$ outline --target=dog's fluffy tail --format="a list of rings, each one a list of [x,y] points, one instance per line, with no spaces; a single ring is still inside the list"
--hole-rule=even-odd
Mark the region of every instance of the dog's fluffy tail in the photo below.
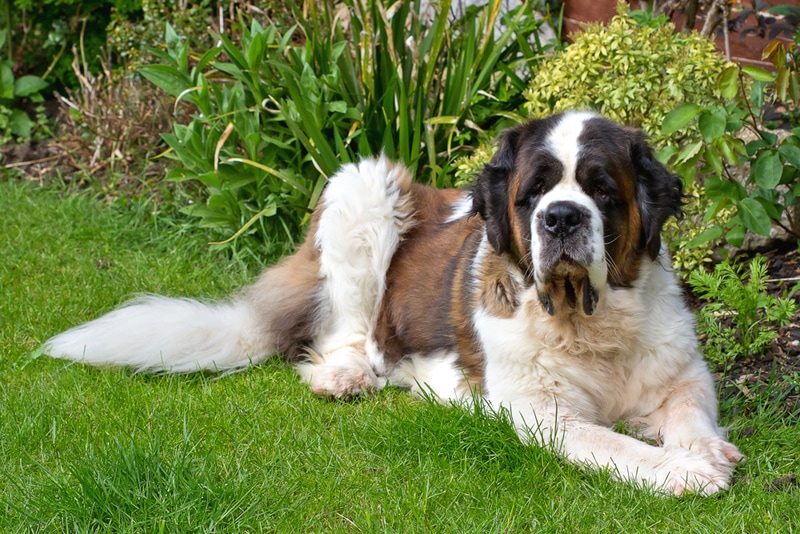
[[[244,299],[222,303],[207,303],[189,299],[176,299],[157,296],[143,296],[97,319],[57,335],[45,343],[44,350],[51,356],[79,361],[94,365],[110,365],[127,366],[143,372],[170,372],[179,373],[203,370],[229,370],[260,362],[272,353],[273,349],[267,335],[259,329],[252,309]]]
[[[200,371],[228,371],[259,363],[276,352],[292,359],[303,351],[322,321],[318,255],[311,239],[306,242],[297,253],[265,271],[257,282],[232,301],[224,302],[205,302],[156,296],[142,296],[97,319],[57,335],[43,345],[44,352],[52,356],[99,366],[109,365],[130,367],[141,372],[182,373]],[[312,223],[312,236],[317,224]]]

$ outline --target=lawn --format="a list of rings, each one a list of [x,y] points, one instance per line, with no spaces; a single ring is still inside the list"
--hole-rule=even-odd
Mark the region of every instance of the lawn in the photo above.
[[[488,416],[479,406],[470,409],[442,406],[414,399],[402,391],[390,390],[349,403],[317,399],[278,359],[234,375],[146,376],[115,369],[100,370],[39,356],[36,347],[52,334],[96,316],[141,291],[209,298],[223,297],[253,278],[255,273],[210,251],[204,241],[149,213],[146,205],[122,210],[79,197],[15,182],[0,183],[1,245],[0,276],[0,532],[542,532],[789,532],[800,528],[799,489],[789,476],[800,472],[800,434],[797,415],[780,411],[764,398],[724,401],[721,416],[748,461],[737,469],[735,487],[712,497],[663,497],[612,481],[610,476],[570,466],[544,450],[521,445],[504,420]]]

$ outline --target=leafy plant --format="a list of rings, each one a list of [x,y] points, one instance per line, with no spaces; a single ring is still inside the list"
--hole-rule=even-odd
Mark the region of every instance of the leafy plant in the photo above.
[[[188,45],[168,24],[165,35],[166,51],[152,50],[162,63],[140,67],[139,71],[147,78],[176,98],[176,111],[181,103],[193,114],[188,124],[175,120],[172,132],[161,135],[171,149],[165,155],[178,163],[167,175],[168,180],[179,182],[193,180],[202,184],[206,191],[206,202],[186,206],[182,211],[196,218],[198,226],[218,230],[221,238],[233,235],[232,244],[257,249],[267,260],[284,254],[289,250],[313,204],[310,200],[318,197],[324,183],[318,173],[303,175],[302,147],[292,141],[289,131],[273,108],[268,106],[268,94],[274,97],[282,91],[269,72],[261,72],[269,60],[280,61],[284,48],[290,45],[291,33],[281,37],[276,27],[264,28],[254,20],[250,27],[241,32],[241,50],[227,37],[220,37],[220,46],[208,50],[190,67]],[[214,59],[224,54],[225,61]]]
[[[221,228],[236,247],[250,243],[275,254],[282,254],[298,234],[318,200],[326,180],[343,163],[384,152],[410,166],[420,179],[439,185],[449,185],[456,153],[471,149],[481,137],[497,127],[521,104],[527,76],[544,49],[532,36],[541,24],[526,5],[504,18],[505,31],[494,34],[502,0],[467,11],[463,18],[452,20],[443,15],[426,24],[420,1],[388,4],[383,0],[345,0],[349,21],[343,25],[337,3],[327,0],[294,7],[299,26],[285,31],[275,24],[265,28],[256,21],[241,29],[240,43],[219,35],[219,47],[195,55],[169,26],[166,33],[167,51],[154,51],[162,63],[142,67],[139,72],[195,111],[189,125],[175,124],[172,133],[163,136],[180,165],[168,174],[169,180],[200,180],[209,191],[207,203],[188,207],[185,212],[198,217],[200,225]],[[442,2],[437,9],[447,14],[450,2]]]
[[[100,50],[106,43],[106,29],[111,19],[112,10],[117,17],[136,18],[141,14],[141,0],[3,0],[11,6],[9,25],[11,31],[9,38],[14,42],[13,57],[18,64],[24,65],[28,72],[40,74],[42,78],[49,81],[59,90],[65,87],[75,87],[77,83],[71,64],[70,50],[74,47],[83,46],[93,73],[98,71]]]
[[[628,15],[640,26],[655,28],[660,28],[670,23],[670,19],[664,12],[656,13],[655,6],[651,4],[642,9],[634,10],[629,11]]]
[[[6,45],[7,33],[6,29],[0,29],[0,141],[6,142],[13,137],[23,140],[29,140],[37,124],[20,105],[22,100],[26,99],[34,103],[41,103],[43,99],[41,92],[49,85],[38,76],[30,75],[24,75],[15,79],[13,61],[4,57],[2,51]]]
[[[659,147],[674,141],[675,137],[664,134],[660,126],[668,112],[678,105],[687,101],[711,105],[720,101],[715,95],[714,81],[727,63],[715,50],[713,43],[695,33],[676,33],[672,24],[648,23],[641,25],[626,13],[627,4],[619,3],[616,16],[608,25],[591,24],[574,37],[573,43],[544,61],[526,92],[528,112],[534,117],[572,109],[591,109],[617,121],[644,129]]]
[[[502,117],[518,118],[514,113],[522,102],[522,92],[544,46],[538,40],[539,21],[527,5],[506,16],[502,33],[498,29],[501,1],[493,0],[483,7],[467,10],[463,18],[453,20],[446,15],[450,10],[450,1],[438,3],[438,15],[428,24],[424,22],[421,1],[390,5],[382,0],[347,0],[350,11],[350,26],[346,31],[337,23],[333,2],[322,2],[322,10],[300,19],[306,47],[290,50],[289,68],[278,66],[289,95],[282,113],[294,131],[320,129],[328,133],[303,144],[316,164],[328,175],[343,161],[384,151],[408,164],[420,179],[438,185],[449,185],[452,160],[459,150],[470,149],[487,129],[494,128]],[[340,111],[318,109],[318,95],[340,103]],[[334,119],[329,124],[319,123],[315,115]]]
[[[202,0],[189,3],[178,0],[139,0],[141,5],[141,15],[133,16],[125,11],[113,10],[111,14],[111,20],[106,29],[106,45],[110,59],[119,64],[131,65],[154,62],[155,58],[148,53],[149,48],[162,48],[165,23],[169,23],[178,35],[184,36],[195,46],[201,48],[210,48],[214,44],[213,36],[204,31],[210,20],[215,20],[214,7],[208,0]],[[240,8],[238,4],[232,7],[234,13]],[[254,2],[247,2],[251,7]]]
[[[722,210],[733,209],[734,215],[726,223],[712,226],[700,241],[722,237],[735,246],[741,246],[748,230],[761,235],[769,235],[774,223],[796,239],[800,237],[800,222],[796,214],[797,198],[800,193],[800,128],[772,130],[762,111],[770,100],[781,103],[785,110],[781,121],[773,122],[770,126],[792,125],[800,100],[800,75],[797,60],[800,55],[797,42],[790,46],[776,40],[763,53],[775,66],[774,74],[753,66],[729,66],[716,79],[717,89],[726,101],[718,104],[704,105],[692,102],[676,107],[665,119],[663,129],[665,135],[673,134],[691,125],[700,132],[701,138],[685,142],[680,150],[674,149],[667,157],[684,176],[693,178],[699,165],[705,184],[705,191],[711,202],[706,214],[706,220],[713,220]],[[750,171],[744,179],[737,176],[739,167]],[[749,132],[750,141],[745,140],[743,132]]]
[[[741,266],[735,266],[727,261],[716,265],[712,273],[699,268],[692,272],[688,281],[695,293],[701,298],[711,300],[698,313],[698,331],[706,336],[705,351],[708,359],[723,370],[727,368],[736,361],[749,356],[761,356],[777,335],[776,327],[786,326],[797,310],[796,302],[790,297],[776,297],[766,293],[767,263],[763,257],[757,256],[749,262],[746,273]]]

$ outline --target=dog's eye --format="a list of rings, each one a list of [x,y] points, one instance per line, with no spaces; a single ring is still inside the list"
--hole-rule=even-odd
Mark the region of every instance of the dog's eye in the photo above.
[[[519,194],[515,203],[517,207],[527,207],[532,205],[537,202],[543,191],[544,187],[544,181],[540,179],[535,180],[531,180]]]
[[[591,193],[594,198],[599,201],[607,201],[613,194],[613,182],[610,176],[603,172],[595,176],[591,183]]]

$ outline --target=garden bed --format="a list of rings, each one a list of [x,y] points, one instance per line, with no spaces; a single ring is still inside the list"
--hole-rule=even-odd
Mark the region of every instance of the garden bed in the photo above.
[[[792,417],[800,416],[800,314],[796,314],[789,325],[779,329],[777,337],[762,357],[752,357],[736,362],[724,373],[716,372],[715,377],[720,385],[721,395],[729,397],[741,397],[746,401],[742,404],[747,406],[757,399],[761,402],[768,401],[777,409]],[[768,292],[777,296],[786,296],[796,284],[800,283],[800,256],[794,243],[762,253],[769,259],[769,269]],[[702,306],[703,302],[690,295],[690,304],[695,311]]]

